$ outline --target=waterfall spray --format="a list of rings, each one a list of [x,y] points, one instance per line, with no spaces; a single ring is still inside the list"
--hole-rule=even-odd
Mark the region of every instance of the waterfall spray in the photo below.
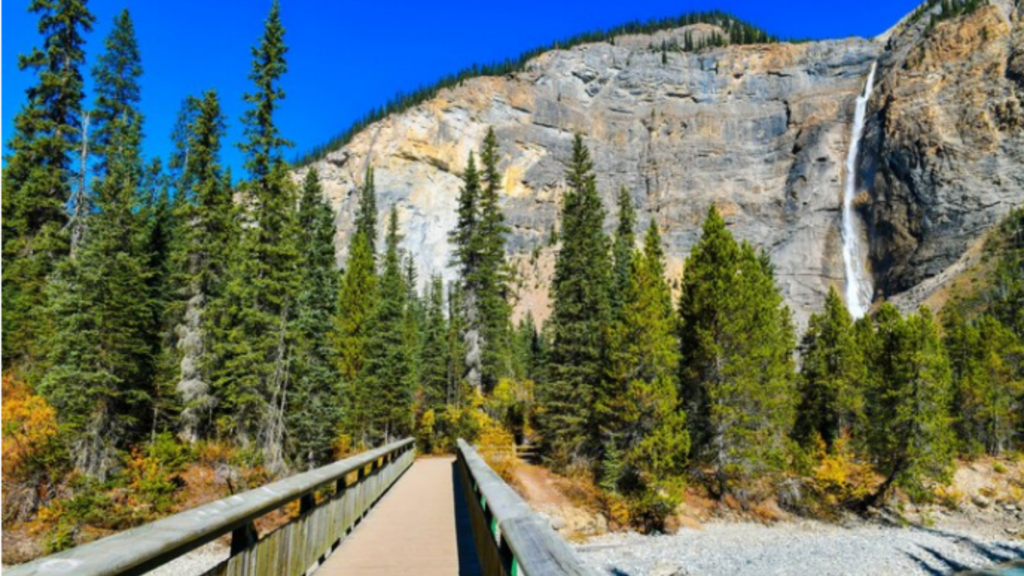
[[[873,89],[877,63],[872,63],[863,94],[857,98],[852,134],[846,164],[842,212],[842,236],[846,281],[845,293],[847,306],[855,319],[862,317],[866,314],[872,299],[873,288],[872,281],[866,270],[865,257],[860,226],[855,213],[854,204],[856,193],[856,163],[861,139],[863,134],[867,105]]]

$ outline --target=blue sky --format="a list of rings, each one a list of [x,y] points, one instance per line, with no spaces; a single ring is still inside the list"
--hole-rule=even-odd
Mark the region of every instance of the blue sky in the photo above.
[[[383,103],[399,90],[408,91],[476,62],[498,60],[581,31],[612,26],[625,21],[682,14],[692,10],[723,9],[783,37],[832,38],[880,34],[917,5],[918,0],[673,0],[556,1],[549,0],[414,2],[281,0],[290,71],[283,80],[287,96],[277,118],[283,134],[297,145],[294,151],[305,150],[330,138],[373,107]],[[170,149],[169,136],[180,102],[188,95],[216,87],[230,123],[224,161],[239,173],[243,158],[234,146],[241,134],[242,94],[249,89],[250,48],[257,41],[272,0],[177,0],[173,1],[93,0],[88,3],[98,21],[86,44],[90,66],[100,51],[115,15],[126,6],[133,15],[143,60],[143,112],[146,117],[146,155],[166,157]],[[32,75],[17,71],[17,57],[39,43],[35,16],[27,12],[28,0],[9,0],[2,4],[2,136],[5,147],[12,132],[13,118],[22,105],[25,88],[34,81]]]

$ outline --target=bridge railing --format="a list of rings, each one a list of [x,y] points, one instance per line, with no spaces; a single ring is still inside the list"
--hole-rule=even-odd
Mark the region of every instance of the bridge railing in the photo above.
[[[90,576],[123,576],[143,574],[219,537],[231,533],[231,553],[229,558],[207,572],[205,576],[292,576],[304,574],[333,550],[383,494],[414,461],[414,440],[406,439],[301,474],[214,502],[29,563],[4,570],[5,576],[38,576],[61,575]],[[261,538],[257,538],[254,520],[297,500],[301,503],[299,517]],[[333,491],[320,505],[315,502],[315,492],[333,486]]]
[[[489,467],[476,450],[463,440],[458,439],[458,466],[467,502],[474,540],[482,570],[486,576],[594,576],[595,572],[585,565],[576,554],[542,517],[533,511],[528,504]]]

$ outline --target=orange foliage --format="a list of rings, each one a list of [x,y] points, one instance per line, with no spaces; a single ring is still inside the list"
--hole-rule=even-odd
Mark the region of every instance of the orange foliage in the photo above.
[[[33,462],[57,435],[58,429],[55,410],[40,396],[34,394],[24,382],[16,381],[11,375],[3,375],[2,380],[2,431],[3,435],[2,458],[3,473],[6,480],[17,481],[22,479]]]

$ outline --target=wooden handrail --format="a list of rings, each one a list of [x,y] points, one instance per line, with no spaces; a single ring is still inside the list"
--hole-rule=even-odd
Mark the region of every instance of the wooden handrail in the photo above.
[[[463,487],[467,500],[474,539],[481,565],[486,576],[594,576],[595,572],[586,566],[558,534],[506,483],[495,473],[469,444],[459,438],[458,443],[458,458]]]
[[[231,564],[248,564],[247,574],[287,575],[304,573],[313,564],[322,559],[413,462],[414,439],[409,438],[239,494],[182,512],[102,539],[5,570],[5,576],[73,575],[78,576],[126,576],[143,574],[221,536],[232,533],[231,557],[207,574],[231,574],[238,571]],[[296,500],[302,500],[300,517],[261,540],[256,541],[253,521]],[[334,497],[317,507],[312,497],[315,491],[332,485],[336,487]],[[346,476],[358,472],[358,479],[351,486],[346,483]],[[265,541],[276,549],[256,554]],[[294,550],[289,541],[302,543],[301,550]]]

